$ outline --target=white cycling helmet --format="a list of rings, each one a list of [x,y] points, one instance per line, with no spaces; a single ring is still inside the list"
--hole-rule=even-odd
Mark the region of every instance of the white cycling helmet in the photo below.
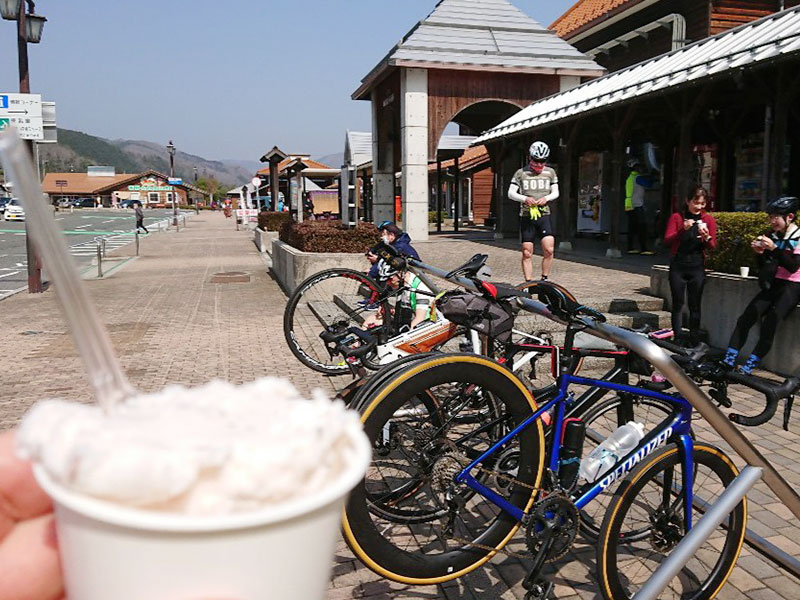
[[[529,154],[531,159],[539,161],[545,161],[550,155],[550,148],[545,142],[541,141],[536,141],[529,147]]]
[[[398,274],[398,270],[386,261],[380,258],[378,265],[378,277],[379,281],[384,282],[388,280],[392,276]]]

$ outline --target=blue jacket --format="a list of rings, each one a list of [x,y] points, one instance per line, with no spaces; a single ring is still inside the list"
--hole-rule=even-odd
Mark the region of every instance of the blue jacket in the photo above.
[[[410,256],[416,259],[420,258],[418,253],[411,245],[411,239],[407,233],[402,233],[400,237],[395,240],[392,246],[394,248],[404,255]],[[368,274],[371,278],[377,278],[379,269],[378,265],[380,261],[376,261],[371,267]]]

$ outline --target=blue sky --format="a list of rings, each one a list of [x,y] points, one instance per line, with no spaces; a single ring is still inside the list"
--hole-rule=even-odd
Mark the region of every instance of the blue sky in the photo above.
[[[370,130],[369,103],[349,100],[360,81],[410,28],[433,10],[436,0],[307,0],[303,2],[241,0],[233,3],[222,0],[36,0],[36,12],[48,17],[41,45],[29,45],[31,90],[56,103],[59,126],[109,138],[139,139],[165,143],[172,138],[180,150],[212,159],[254,160],[275,144],[290,152],[306,152],[316,156],[341,152],[345,130]],[[0,20],[0,91],[18,92],[15,22]],[[514,0],[516,5],[546,26],[573,4],[575,0]]]

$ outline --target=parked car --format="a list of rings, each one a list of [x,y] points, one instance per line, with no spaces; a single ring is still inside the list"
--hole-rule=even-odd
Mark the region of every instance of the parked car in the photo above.
[[[12,198],[8,197],[3,196],[5,197],[0,197],[0,213],[1,215],[4,211],[6,206],[10,201],[11,199]]]
[[[11,199],[6,205],[3,213],[3,217],[5,221],[16,220],[25,220],[25,213],[23,208],[17,199]]]
[[[137,204],[141,201],[140,200],[136,200],[128,199],[123,201],[119,204],[120,208],[135,208],[136,204]]]
[[[92,198],[79,198],[74,200],[72,204],[75,208],[92,208],[96,207],[96,201]]]
[[[67,198],[63,198],[58,200],[57,205],[60,208],[67,208],[71,206],[73,201],[73,200]]]

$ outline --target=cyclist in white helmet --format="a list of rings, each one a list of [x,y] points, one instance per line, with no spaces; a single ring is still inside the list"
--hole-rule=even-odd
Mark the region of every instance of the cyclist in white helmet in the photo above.
[[[527,282],[533,279],[532,257],[534,252],[534,243],[536,239],[540,240],[542,251],[541,280],[548,280],[554,253],[555,238],[550,218],[549,202],[559,198],[558,180],[555,170],[545,165],[550,154],[549,146],[544,141],[535,141],[529,148],[529,163],[514,174],[508,192],[509,199],[520,204],[520,231],[523,275]]]

